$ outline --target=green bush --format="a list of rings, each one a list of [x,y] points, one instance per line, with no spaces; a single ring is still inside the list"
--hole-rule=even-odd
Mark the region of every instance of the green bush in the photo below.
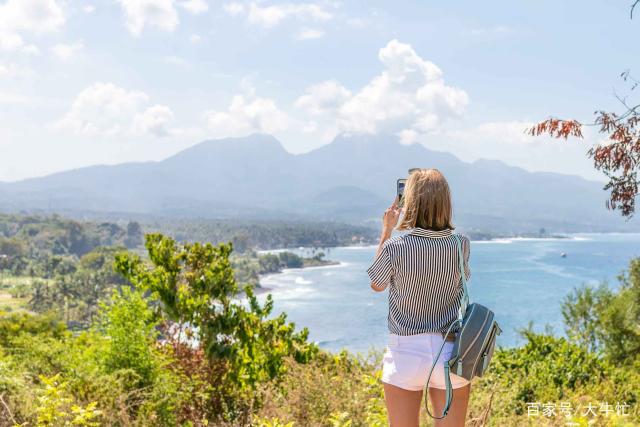
[[[52,273],[54,280],[32,284],[32,300],[40,301],[39,309],[56,308],[66,320],[83,317],[90,328],[72,333],[55,314],[1,313],[0,321],[0,427],[19,425],[150,426],[259,426],[270,427],[315,426],[387,426],[386,411],[380,375],[380,354],[364,358],[347,353],[331,354],[308,342],[306,330],[297,331],[284,314],[274,316],[271,296],[261,305],[248,286],[241,293],[230,259],[231,245],[180,244],[160,234],[147,235],[148,260],[127,252],[116,255],[116,269],[123,277],[116,277],[110,265],[115,249],[95,249],[78,260],[67,254],[70,248],[80,253],[91,245],[73,225],[54,236],[60,255],[46,255],[33,265],[42,266],[42,277]],[[562,304],[567,328],[567,337],[534,333],[531,328],[521,331],[526,343],[519,348],[497,349],[488,373],[472,383],[469,425],[516,426],[562,426],[570,422],[579,425],[623,426],[640,425],[638,409],[625,416],[527,417],[527,403],[567,403],[576,408],[588,402],[624,402],[636,409],[640,401],[640,260],[635,260],[621,277],[619,289],[605,287],[576,289]],[[259,271],[298,262],[293,258],[272,255],[237,259],[251,281]],[[48,231],[36,222],[22,226],[21,233],[44,239]],[[97,304],[107,294],[107,302]]]
[[[109,338],[104,352],[101,356],[107,372],[114,372],[120,370],[132,370],[139,379],[136,384],[133,384],[134,388],[141,388],[151,386],[156,380],[161,366],[160,362],[161,358],[155,344],[158,334],[156,330],[157,320],[140,291],[123,288],[120,292],[114,292],[111,303],[103,306],[103,310],[99,325],[100,330]]]
[[[590,350],[601,353],[614,364],[632,364],[640,352],[640,258],[631,261],[628,270],[619,276],[620,286],[615,292],[603,284],[599,288],[585,287],[575,290],[565,300],[563,306],[563,312],[568,335]]]
[[[136,287],[150,294],[151,298],[159,302],[159,311],[171,338],[196,343],[201,347],[211,363],[225,366],[223,395],[216,398],[225,413],[223,417],[231,420],[242,417],[247,408],[259,403],[260,397],[254,392],[259,384],[276,379],[286,371],[285,358],[292,357],[298,362],[308,362],[318,351],[316,346],[307,342],[308,330],[296,332],[294,324],[287,322],[284,314],[270,319],[273,303],[270,295],[263,306],[259,303],[248,285],[245,289],[247,305],[237,302],[238,288],[229,258],[232,249],[230,244],[212,245],[199,243],[179,245],[173,239],[157,234],[148,234],[146,238],[146,246],[149,253],[150,264],[144,263],[140,258],[129,253],[116,256],[116,268]]]

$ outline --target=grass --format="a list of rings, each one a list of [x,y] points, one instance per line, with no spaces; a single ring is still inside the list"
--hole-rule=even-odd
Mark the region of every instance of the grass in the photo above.
[[[26,310],[27,304],[30,298],[15,298],[8,294],[0,294],[0,311],[9,312],[17,311],[22,310]]]
[[[49,281],[51,280],[40,279],[24,276],[14,276],[4,273],[0,273],[0,310],[10,312],[10,311],[25,310],[30,297],[33,280],[45,281]]]

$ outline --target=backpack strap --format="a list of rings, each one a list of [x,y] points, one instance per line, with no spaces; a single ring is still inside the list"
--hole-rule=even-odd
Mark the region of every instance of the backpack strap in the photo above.
[[[441,419],[445,418],[450,408],[452,401],[452,388],[450,376],[450,367],[447,360],[444,364],[444,372],[446,396],[445,406],[441,415],[442,416],[434,416],[430,411],[428,405],[428,391],[429,383],[436,365],[447,341],[444,338],[430,370],[425,387],[424,397],[425,399],[425,408],[428,415],[432,418],[437,419]],[[446,337],[450,333],[455,325],[463,321],[456,319],[449,327],[445,335]]]
[[[461,322],[463,319],[470,301],[467,285],[466,275],[464,265],[464,255],[462,247],[462,242],[461,238],[459,234],[455,234],[454,237],[456,241],[458,253],[459,267],[460,272],[463,291],[462,299],[458,317]]]
[[[432,365],[426,382],[424,395],[425,401],[425,408],[428,415],[434,419],[441,419],[445,418],[450,408],[452,401],[452,387],[450,375],[450,368],[449,361],[444,362],[444,372],[446,396],[446,401],[441,416],[434,416],[430,411],[428,405],[428,391],[429,383],[436,365],[446,343],[446,338],[451,332],[454,326],[458,325],[462,326],[465,313],[469,303],[469,297],[467,289],[465,269],[464,268],[464,257],[461,239],[459,235],[455,233],[454,238],[456,241],[463,292],[461,304],[458,314],[458,319],[452,322],[443,337],[443,341]]]

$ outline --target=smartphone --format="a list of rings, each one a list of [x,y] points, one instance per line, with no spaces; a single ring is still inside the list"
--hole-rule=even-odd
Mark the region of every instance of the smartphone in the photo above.
[[[397,205],[398,207],[402,207],[404,203],[404,191],[407,179],[398,179],[397,182]]]

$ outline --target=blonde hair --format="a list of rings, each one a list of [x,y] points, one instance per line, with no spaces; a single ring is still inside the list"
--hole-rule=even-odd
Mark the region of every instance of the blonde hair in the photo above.
[[[437,231],[455,228],[452,224],[452,205],[449,186],[443,174],[436,169],[418,169],[410,173],[404,192],[404,215],[397,227],[400,231],[417,227]]]

